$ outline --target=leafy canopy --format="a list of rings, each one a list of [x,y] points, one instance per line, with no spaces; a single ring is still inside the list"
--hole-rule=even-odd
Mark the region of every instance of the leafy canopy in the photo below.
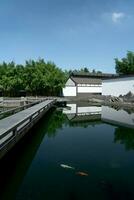
[[[36,60],[38,61],[30,60],[26,61],[25,65],[16,65],[14,62],[8,63],[3,62],[0,66],[0,90],[3,94],[5,96],[19,96],[20,92],[20,91],[24,91],[29,95],[59,95],[61,92],[63,86],[64,86],[66,78],[66,74],[52,62],[47,62],[47,63],[42,59]]]
[[[120,60],[119,61],[117,57],[115,60],[115,64],[116,64],[115,68],[117,73],[120,74],[134,74],[134,52],[130,51],[128,51],[126,57],[127,58],[123,58]]]

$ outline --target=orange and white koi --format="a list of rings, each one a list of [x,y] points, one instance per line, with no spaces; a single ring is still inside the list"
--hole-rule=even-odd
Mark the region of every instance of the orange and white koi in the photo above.
[[[80,172],[76,172],[77,175],[84,176],[88,176],[88,174],[84,172],[78,171]]]

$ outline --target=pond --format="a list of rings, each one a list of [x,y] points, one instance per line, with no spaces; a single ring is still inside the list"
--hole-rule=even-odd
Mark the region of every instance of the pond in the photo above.
[[[0,169],[0,199],[9,200],[7,199],[28,200],[87,200],[91,199],[96,200],[107,200],[112,199],[125,200],[134,199],[134,112],[131,110],[115,108],[85,104],[76,104],[72,103],[67,105],[67,107],[62,109],[53,109],[28,133],[26,137],[13,148],[11,152],[1,160]]]

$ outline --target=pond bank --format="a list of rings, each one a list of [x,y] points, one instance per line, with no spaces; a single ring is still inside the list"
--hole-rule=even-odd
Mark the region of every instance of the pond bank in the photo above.
[[[133,109],[134,109],[134,102],[131,102],[129,99],[129,98],[124,101],[123,98],[109,96],[95,95],[89,95],[91,96],[83,97],[85,96],[81,97],[68,97],[68,100],[71,102],[86,102],[90,104],[91,102],[91,104],[106,105],[112,107],[112,106],[117,107],[120,109],[124,108]]]
[[[72,102],[85,103],[101,105],[116,106],[122,108],[134,108],[134,102],[133,97],[118,97],[108,96],[98,95],[94,95],[84,96],[84,94],[81,98],[81,96],[71,97],[37,97],[39,98],[32,97],[28,97],[21,99],[22,98],[18,99],[16,98],[6,99],[2,102],[0,102],[0,108],[13,108],[27,105],[27,104],[31,103],[35,102],[34,103],[40,100],[49,99],[58,99],[58,102]]]

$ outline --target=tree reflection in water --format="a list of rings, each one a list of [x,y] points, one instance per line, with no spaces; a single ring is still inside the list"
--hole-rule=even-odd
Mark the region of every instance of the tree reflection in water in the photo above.
[[[55,111],[57,112],[53,112],[53,113],[49,118],[48,124],[49,124],[47,128],[47,136],[50,137],[55,137],[56,135],[56,133],[58,129],[62,129],[63,127],[63,125],[67,124],[67,119],[66,115],[61,112],[63,111]]]
[[[88,121],[90,120],[82,121],[77,121],[77,122],[72,120],[68,120],[67,116],[61,111],[54,111],[52,115],[49,116],[48,123],[49,124],[47,128],[47,136],[50,137],[55,137],[58,132],[58,129],[62,129],[65,126],[76,127],[80,127],[87,128],[89,126],[94,126],[102,123],[101,120],[94,120]],[[115,129],[114,138],[114,142],[117,143],[124,144],[127,151],[128,150],[134,150],[134,136],[133,129],[129,128],[122,127],[118,127],[116,128]]]
[[[102,123],[100,119],[96,118],[98,119],[94,119],[90,120],[88,119],[84,120],[86,119],[78,120],[74,120],[75,117],[71,120],[68,119],[66,114],[63,113],[62,110],[57,110],[56,112],[55,110],[51,116],[50,115],[48,120],[47,135],[49,137],[55,137],[57,132],[58,132],[58,129],[62,129],[64,126],[77,127],[87,128],[89,126],[95,126],[96,124],[100,124]]]
[[[119,127],[115,129],[114,140],[115,144],[116,143],[124,144],[125,145],[125,149],[128,150],[134,150],[134,130],[132,129],[121,127]]]

